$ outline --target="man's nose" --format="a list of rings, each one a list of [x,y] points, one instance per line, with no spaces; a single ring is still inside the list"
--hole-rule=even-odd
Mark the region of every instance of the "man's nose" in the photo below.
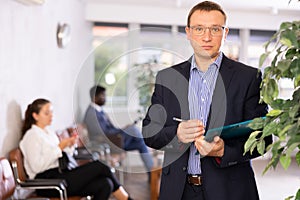
[[[203,36],[202,36],[204,41],[208,41],[211,40],[212,36],[209,28],[206,28],[204,32]]]

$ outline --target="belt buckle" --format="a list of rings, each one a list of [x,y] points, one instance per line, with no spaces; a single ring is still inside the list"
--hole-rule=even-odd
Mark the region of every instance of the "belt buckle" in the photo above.
[[[198,186],[201,185],[201,176],[197,175],[190,175],[188,178],[189,185],[190,184]],[[197,179],[197,183],[194,183],[194,181],[189,181],[192,179]]]

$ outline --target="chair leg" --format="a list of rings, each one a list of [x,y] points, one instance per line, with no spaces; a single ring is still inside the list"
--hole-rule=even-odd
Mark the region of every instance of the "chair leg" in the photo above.
[[[121,163],[120,166],[116,167],[116,168],[118,175],[119,180],[122,185],[124,185],[124,168]]]
[[[68,200],[67,193],[66,189],[64,187],[63,191],[63,195],[61,192],[61,189],[60,192],[61,200]]]

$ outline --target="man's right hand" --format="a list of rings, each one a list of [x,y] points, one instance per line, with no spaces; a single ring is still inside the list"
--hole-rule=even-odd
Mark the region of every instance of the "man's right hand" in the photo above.
[[[190,120],[184,121],[179,123],[177,130],[177,136],[179,141],[183,143],[187,143],[194,142],[196,138],[201,136],[204,135],[205,131],[205,128],[200,120],[192,119],[194,120]]]

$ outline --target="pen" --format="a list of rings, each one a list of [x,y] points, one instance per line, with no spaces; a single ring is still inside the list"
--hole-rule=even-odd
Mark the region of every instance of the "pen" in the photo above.
[[[173,120],[179,122],[180,122],[187,121],[176,117],[173,117]]]

